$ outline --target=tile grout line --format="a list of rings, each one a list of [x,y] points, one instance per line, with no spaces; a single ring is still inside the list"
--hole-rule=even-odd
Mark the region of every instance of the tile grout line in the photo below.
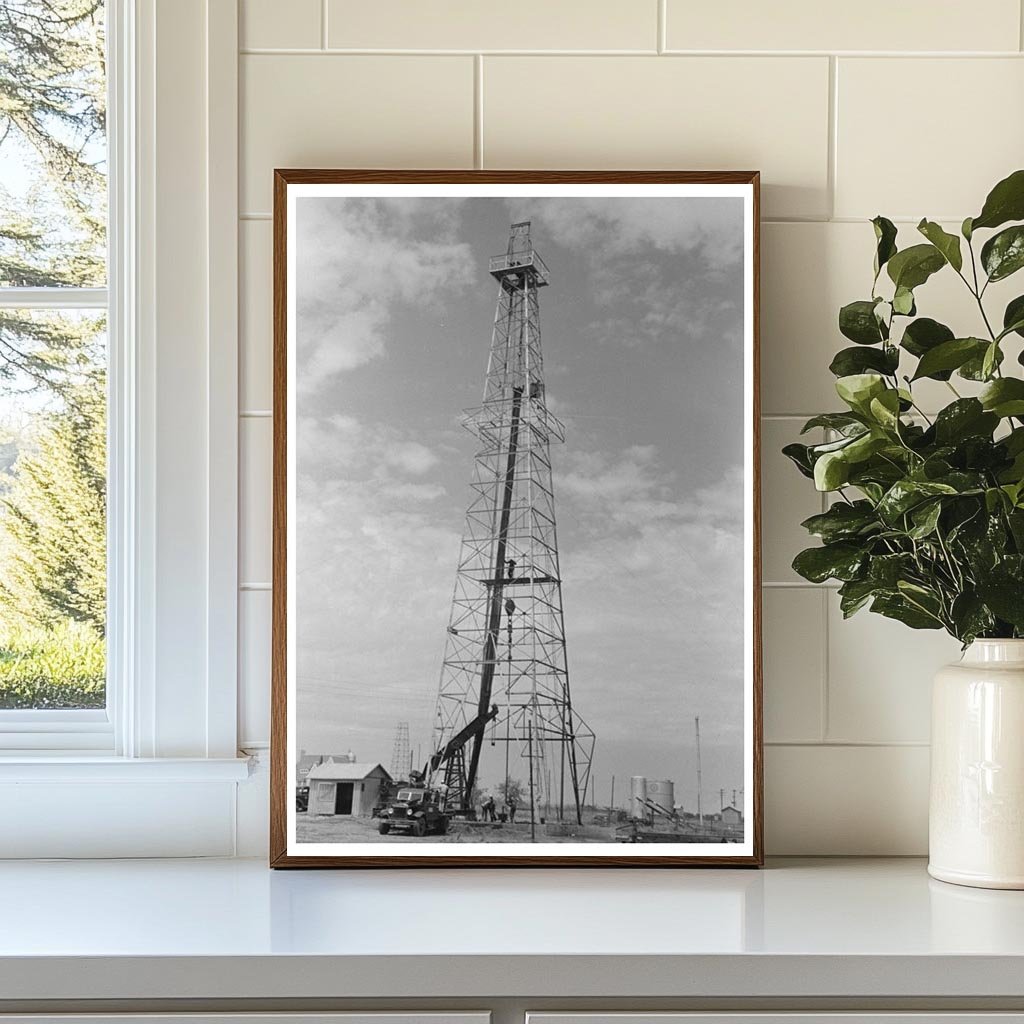
[[[836,209],[836,191],[838,156],[838,81],[839,75],[838,58],[830,55],[828,66],[828,99],[827,110],[828,124],[826,185],[828,196],[829,221],[834,220]]]
[[[667,46],[667,0],[657,0],[657,24],[656,28],[657,36],[656,42],[657,54],[662,55],[666,52]]]
[[[822,744],[827,742],[830,729],[830,687],[829,683],[830,637],[829,609],[828,604],[831,592],[823,587],[821,597],[822,609],[821,662],[820,693],[821,700],[819,730]]]
[[[328,47],[329,34],[328,23],[329,14],[328,12],[329,0],[321,0],[321,51],[327,51]]]
[[[931,746],[928,741],[896,740],[889,741],[873,740],[832,740],[821,742],[806,740],[765,740],[764,747],[782,747],[824,749],[926,749]]]
[[[767,61],[783,59],[818,59],[835,57],[880,60],[955,59],[978,60],[1001,60],[1021,58],[1021,50],[981,51],[894,51],[882,52],[861,50],[847,51],[805,50],[664,50],[644,48],[626,49],[491,49],[456,49],[324,47],[240,47],[239,54],[249,56],[278,55],[379,56],[466,56],[478,55],[516,57],[620,57],[624,56],[689,58],[696,57],[729,58],[755,58]]]
[[[481,170],[484,165],[483,113],[484,67],[484,59],[482,54],[475,54],[474,59],[474,68],[473,147],[474,167]]]
[[[1021,0],[1021,2],[1018,14],[1019,30],[1019,48],[1021,52],[1024,52],[1024,0]]]

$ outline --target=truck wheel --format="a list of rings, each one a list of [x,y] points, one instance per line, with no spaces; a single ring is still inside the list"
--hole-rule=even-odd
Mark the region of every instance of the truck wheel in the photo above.
[[[424,819],[420,818],[415,820],[413,827],[413,832],[416,837],[424,837],[426,834],[426,824]]]
[[[380,835],[385,835],[389,833],[390,829],[389,823],[385,821],[380,821],[378,828]]]

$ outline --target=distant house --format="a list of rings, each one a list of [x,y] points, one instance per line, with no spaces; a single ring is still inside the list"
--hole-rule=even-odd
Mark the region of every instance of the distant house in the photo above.
[[[309,754],[303,749],[296,765],[296,780],[298,785],[304,785],[308,775],[311,769],[330,760],[339,763],[347,762],[352,763],[356,762],[355,754],[350,750],[345,754]]]
[[[311,755],[303,753],[300,757],[296,765],[296,780],[299,785],[303,785],[310,770],[316,766],[322,763],[323,759],[322,755]]]
[[[370,816],[383,788],[391,782],[391,775],[379,764],[348,762],[339,762],[329,759],[323,763],[311,768],[307,776],[307,783],[310,787],[308,809],[310,815],[333,815]]]
[[[724,826],[729,827],[741,827],[743,823],[743,813],[735,807],[730,805],[724,808],[721,812],[721,821]]]

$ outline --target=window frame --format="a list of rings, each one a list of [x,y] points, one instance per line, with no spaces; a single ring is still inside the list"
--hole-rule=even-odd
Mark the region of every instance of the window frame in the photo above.
[[[129,37],[134,0],[105,0],[108,216],[106,242],[106,285],[101,287],[0,287],[0,309],[105,311],[107,315],[107,363],[108,395],[107,466],[108,505],[106,546],[108,600],[105,707],[101,709],[0,709],[0,756],[17,752],[114,754],[117,749],[114,721],[124,665],[112,656],[123,641],[123,614],[119,606],[120,588],[113,586],[114,572],[124,571],[120,549],[123,518],[115,513],[133,482],[111,471],[120,462],[118,449],[126,433],[125,409],[113,402],[114,393],[124,390],[122,379],[129,333],[120,308],[127,290],[118,283],[132,261],[127,258],[133,224],[125,197],[135,172],[128,136],[134,113],[132,81],[134,48]]]
[[[236,785],[249,775],[249,762],[237,752],[238,463],[237,218],[237,0],[107,0],[109,221],[107,289],[91,289],[95,309],[105,298],[108,315],[108,708],[0,713],[0,814],[10,827],[13,856],[156,855],[172,846],[175,828],[193,829],[196,850],[233,853]],[[75,807],[66,807],[67,836],[42,819],[16,790],[26,780],[42,787],[77,783]],[[161,786],[161,814],[148,825],[124,822],[124,801],[140,787]],[[86,854],[70,823],[88,818],[91,844]],[[82,309],[83,290],[53,300]],[[22,290],[18,300],[49,298]],[[15,301],[12,288],[2,296],[5,306]],[[125,783],[112,798],[109,782]],[[0,836],[0,856],[12,855]],[[209,797],[197,801],[200,783]]]

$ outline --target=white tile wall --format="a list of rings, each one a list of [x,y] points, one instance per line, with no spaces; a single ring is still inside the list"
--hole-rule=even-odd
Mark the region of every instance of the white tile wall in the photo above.
[[[255,415],[270,408],[270,197],[273,166],[761,168],[764,182],[763,312],[766,833],[769,853],[922,853],[927,845],[928,682],[935,667],[958,653],[954,641],[864,615],[842,622],[833,589],[805,585],[788,566],[805,539],[798,521],[821,508],[820,499],[777,451],[798,433],[801,416],[835,406],[827,364],[841,341],[834,326],[839,305],[869,293],[873,236],[865,218],[885,212],[910,236],[921,215],[954,223],[974,212],[995,178],[1024,163],[1024,67],[1020,0],[979,0],[972,4],[870,0],[848,7],[795,0],[760,6],[733,0],[704,4],[681,0],[570,0],[554,5],[526,0],[509,20],[499,7],[466,0],[437,0],[426,14],[415,0],[290,0],[241,0],[241,451],[240,734],[257,747],[267,739],[271,420]],[[955,278],[940,274],[918,292],[921,312],[973,332],[976,313]],[[938,386],[925,397],[931,410],[945,403],[948,392]]]
[[[891,217],[946,219],[957,220],[980,211],[981,201],[993,183],[1020,166],[1024,145],[1024,62],[1019,58],[957,58],[946,57],[897,60],[874,58],[839,59],[837,74],[837,143],[835,214],[850,217],[870,217],[883,210]],[[894,113],[905,125],[888,142],[885,127]]]
[[[239,313],[239,327],[244,343],[241,347],[239,360],[240,382],[239,408],[244,411],[270,411],[272,404],[272,224],[269,219],[241,221],[239,239],[240,308]]]
[[[281,0],[243,0],[240,9],[239,34],[240,45],[243,49],[282,48],[320,49],[322,41],[322,0],[287,0],[287,17],[282,17],[283,6]]]
[[[517,0],[513,11],[501,3],[482,3],[478,0],[432,0],[426,18],[422,0],[328,0],[328,45],[333,48],[468,50],[599,50],[656,52],[657,46],[657,0],[560,0],[556,5],[547,0]]]
[[[750,167],[762,170],[762,206],[769,217],[824,217],[828,207],[828,60],[824,57],[766,58],[555,56],[485,58],[483,70],[483,154],[486,167],[665,168],[713,169]]]
[[[984,0],[971,4],[930,0],[859,0],[854,4],[823,4],[818,0],[788,0],[782,3],[751,4],[748,0],[718,0],[714,3],[701,3],[690,0],[667,0],[667,45],[670,50],[809,51],[843,52],[854,51],[1015,51],[1020,13],[1018,0]]]
[[[240,117],[241,200],[243,212],[271,212],[272,174],[274,167],[391,166],[448,168],[471,165],[473,159],[474,101],[473,58],[468,56],[436,57],[319,54],[309,55],[260,53],[240,57],[241,112]]]

